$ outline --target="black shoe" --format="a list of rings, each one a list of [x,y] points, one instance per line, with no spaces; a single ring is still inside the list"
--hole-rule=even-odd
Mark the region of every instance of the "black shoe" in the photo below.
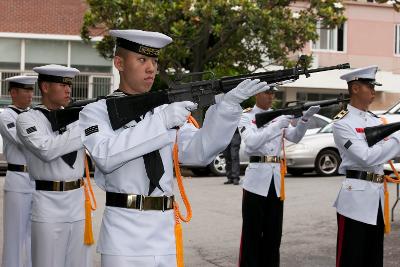
[[[239,179],[234,179],[233,182],[234,185],[239,185]]]
[[[227,180],[229,181],[225,181],[224,184],[234,184],[234,181],[232,180]]]

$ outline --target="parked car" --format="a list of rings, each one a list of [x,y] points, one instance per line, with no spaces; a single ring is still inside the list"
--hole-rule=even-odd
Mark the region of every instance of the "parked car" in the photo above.
[[[181,165],[181,166],[189,169],[196,175],[202,176],[207,175],[211,173],[218,176],[223,176],[226,174],[225,165],[226,167],[226,162],[222,152],[217,155],[217,157],[206,167],[193,166],[189,166]],[[310,120],[310,128],[307,130],[306,135],[314,134],[324,127],[329,124],[332,120],[324,116],[316,114]],[[245,145],[242,140],[239,155],[241,168],[244,169],[249,163],[249,158],[245,152]],[[291,171],[295,171],[292,167]]]
[[[324,127],[320,129],[317,133],[311,134],[307,134],[298,144],[291,143],[286,146],[286,154],[288,173],[295,175],[301,175],[306,172],[314,171],[315,170],[319,175],[324,176],[337,175],[341,160],[338,150],[334,141],[332,130],[333,123],[329,123]]]

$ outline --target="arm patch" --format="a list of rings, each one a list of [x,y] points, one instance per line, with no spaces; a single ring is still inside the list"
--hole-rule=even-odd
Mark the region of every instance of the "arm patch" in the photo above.
[[[7,124],[7,128],[9,129],[15,127],[15,125],[12,121],[11,123]]]
[[[349,148],[352,144],[352,143],[349,139],[344,145],[345,148],[348,149],[349,149]]]
[[[35,128],[37,127],[33,126],[26,129],[27,134],[30,134],[38,130]]]
[[[94,133],[99,132],[98,125],[93,125],[95,126],[91,126],[85,129],[85,135],[88,136]]]

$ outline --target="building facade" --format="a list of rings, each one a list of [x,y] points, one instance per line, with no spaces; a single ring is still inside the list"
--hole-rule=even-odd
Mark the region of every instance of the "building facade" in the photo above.
[[[48,0],[44,1],[28,0],[9,0],[0,2],[0,15],[2,19],[0,26],[0,73],[1,81],[0,85],[1,99],[0,106],[9,103],[9,96],[4,79],[12,76],[21,74],[34,75],[33,67],[49,64],[58,64],[79,69],[82,73],[74,80],[72,96],[76,99],[92,98],[97,96],[108,94],[113,87],[113,73],[111,60],[106,60],[99,55],[94,47],[98,38],[89,43],[84,43],[80,37],[80,30],[87,5],[84,0]],[[34,101],[38,101],[40,94],[36,87]]]
[[[352,68],[357,68],[372,65],[379,65],[379,71],[376,79],[383,83],[383,87],[376,87],[376,99],[371,108],[376,109],[386,109],[400,100],[400,13],[396,12],[391,4],[378,4],[371,0],[361,0],[357,1],[344,1],[345,13],[347,20],[343,25],[334,29],[318,29],[320,38],[316,43],[311,43],[305,47],[303,53],[308,55],[313,54],[313,67],[325,67],[349,62]],[[316,75],[311,79],[301,79],[294,83],[280,88],[284,93],[286,101],[301,100],[318,100],[336,97],[340,93],[347,94],[347,84],[338,78],[347,71],[330,71]]]

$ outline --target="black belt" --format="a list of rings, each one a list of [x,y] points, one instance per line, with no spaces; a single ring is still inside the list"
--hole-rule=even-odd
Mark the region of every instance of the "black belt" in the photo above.
[[[383,183],[384,181],[384,175],[380,174],[377,174],[369,172],[364,171],[352,170],[346,170],[346,178],[353,179],[358,179],[372,182],[379,183]]]
[[[23,165],[20,165],[8,163],[7,170],[11,171],[20,172],[27,172],[27,166]]]
[[[79,180],[71,181],[55,181],[37,180],[35,181],[36,189],[36,190],[49,191],[68,191],[80,188],[83,184],[83,180],[81,179],[77,179]]]
[[[280,157],[276,156],[250,156],[250,163],[280,163]]]
[[[141,195],[129,194],[110,192],[106,192],[106,206],[143,210],[158,210],[163,211],[173,209],[174,196],[147,196]]]

